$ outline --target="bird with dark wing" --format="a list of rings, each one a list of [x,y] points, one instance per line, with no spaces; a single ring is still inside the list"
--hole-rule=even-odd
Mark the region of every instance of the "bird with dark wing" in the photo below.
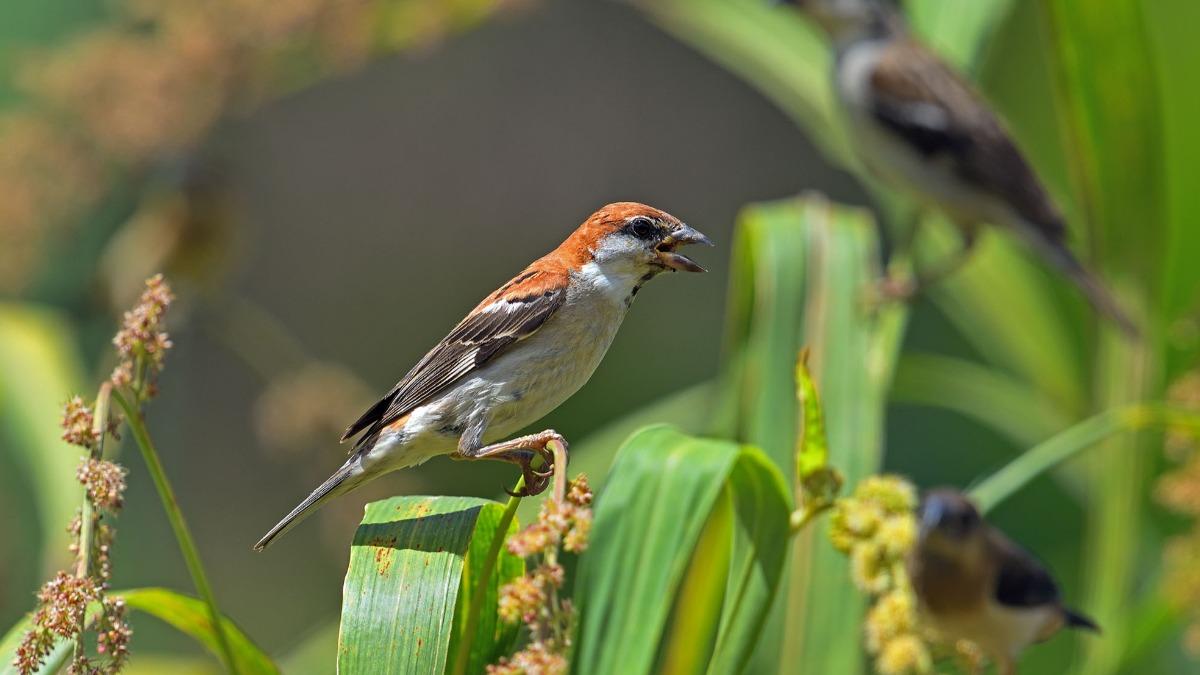
[[[834,88],[845,111],[855,149],[865,165],[885,183],[899,187],[944,213],[962,232],[962,251],[919,274],[914,284],[888,284],[892,296],[908,297],[955,270],[967,260],[983,224],[997,225],[1013,233],[1078,287],[1092,305],[1131,337],[1139,335],[1139,329],[1104,284],[1068,248],[1066,221],[996,112],[965,78],[910,34],[902,18],[889,4],[875,0],[780,0],[798,8],[827,31],[836,46]]]
[[[908,561],[909,572],[922,617],[946,640],[967,640],[976,644],[997,663],[1002,675],[1014,675],[1020,654],[1031,644],[1049,639],[1065,627],[1099,631],[1095,622],[1063,605],[1057,583],[1041,563],[997,529],[989,525],[966,496],[952,489],[938,489],[926,493],[919,508],[920,527],[918,541]]]

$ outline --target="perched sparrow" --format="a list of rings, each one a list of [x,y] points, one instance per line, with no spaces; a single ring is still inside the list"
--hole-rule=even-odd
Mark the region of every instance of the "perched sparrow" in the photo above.
[[[997,115],[964,78],[911,36],[896,12],[877,0],[781,0],[800,7],[829,33],[836,45],[835,89],[845,109],[856,148],[864,163],[884,181],[903,187],[926,203],[937,207],[959,226],[962,234],[962,251],[929,271],[909,288],[896,293],[905,297],[956,269],[968,258],[981,224],[1004,226],[1071,279],[1099,312],[1111,318],[1124,332],[1135,337],[1139,331],[1100,280],[1073,255],[1066,243],[1067,231],[1065,220]]]
[[[995,660],[1003,675],[1012,675],[1021,652],[1032,643],[1048,639],[1065,626],[1099,631],[1095,622],[1061,605],[1058,587],[1049,573],[1038,561],[999,531],[986,523],[969,500],[956,490],[941,489],[926,493],[920,508],[920,536],[909,561],[909,571],[923,617],[943,636],[951,640],[965,639],[975,643]]]
[[[347,461],[253,546],[259,551],[327,500],[350,491],[381,474],[420,464],[437,455],[450,454],[458,460],[493,459],[519,464],[526,479],[525,495],[545,490],[553,460],[546,444],[563,438],[552,429],[502,442],[497,441],[545,416],[574,393],[590,378],[609,346],[641,285],[666,270],[705,271],[675,248],[694,243],[713,245],[704,235],[663,211],[639,203],[623,202],[605,206],[593,214],[555,250],[536,261],[481,302],[380,400],[346,430],[343,441],[361,433]],[[536,455],[544,458],[546,471],[534,471],[530,464]]]

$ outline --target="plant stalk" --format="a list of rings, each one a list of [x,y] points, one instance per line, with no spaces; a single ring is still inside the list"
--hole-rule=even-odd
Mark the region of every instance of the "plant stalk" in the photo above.
[[[89,497],[85,487],[80,517],[80,533],[78,543],[78,562],[75,577],[82,579],[91,575],[91,556],[96,525],[99,517]],[[108,429],[108,421],[112,384],[106,381],[99,388],[95,403],[92,430],[97,439],[95,445],[90,449],[89,458],[98,459],[103,457],[105,439]],[[74,643],[74,659],[78,660],[85,652],[84,633],[86,626],[86,611],[80,620]]]
[[[134,407],[117,391],[113,391],[112,396],[125,414],[127,422],[153,480],[196,590],[206,604],[214,629],[223,663],[229,672],[237,675],[238,671],[213,593],[202,564],[199,553],[152,441],[148,433],[139,409]]]
[[[497,526],[478,579],[471,593],[462,638],[459,642],[452,675],[466,675],[471,647],[474,642],[478,627],[482,610],[482,603],[495,570],[506,535],[522,498],[514,495],[509,497]],[[512,492],[519,493],[525,485],[523,475],[518,480]]]
[[[985,513],[1025,486],[1030,481],[1083,451],[1117,434],[1155,428],[1186,426],[1200,431],[1200,413],[1176,406],[1158,403],[1145,403],[1114,408],[1095,415],[1035,446],[987,478],[970,492],[980,511]]]

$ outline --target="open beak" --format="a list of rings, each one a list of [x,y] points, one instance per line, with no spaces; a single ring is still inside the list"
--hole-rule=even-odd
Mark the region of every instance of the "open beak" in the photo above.
[[[689,258],[674,251],[677,247],[690,244],[714,245],[704,234],[686,225],[680,225],[658,244],[656,250],[660,262],[666,267],[671,269],[692,272],[706,272],[704,268]]]

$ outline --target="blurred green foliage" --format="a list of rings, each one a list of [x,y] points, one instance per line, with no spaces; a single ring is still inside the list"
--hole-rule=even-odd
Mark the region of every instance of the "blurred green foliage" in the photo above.
[[[915,30],[980,83],[1070,215],[1076,247],[1112,282],[1148,329],[1146,342],[1125,345],[1054,278],[1000,234],[983,242],[974,261],[915,308],[864,312],[863,286],[880,271],[876,220],[890,238],[908,224],[909,206],[858,168],[828,86],[828,48],[802,19],[757,0],[642,0],[644,16],[740,79],[786,114],[834,166],[853,174],[875,201],[879,218],[813,197],[755,204],[743,209],[733,241],[724,351],[719,375],[692,364],[674,364],[694,386],[648,404],[654,396],[614,385],[588,400],[627,417],[573,445],[573,470],[586,469],[601,486],[619,446],[637,427],[661,421],[728,440],[701,440],[659,428],[631,438],[600,497],[595,547],[578,572],[583,630],[576,662],[700,672],[714,653],[740,664],[761,618],[761,637],[748,673],[855,672],[861,668],[861,604],[849,599],[844,562],[832,553],[817,523],[780,559],[779,542],[767,539],[793,495],[777,494],[779,476],[793,477],[798,420],[792,367],[802,344],[813,348],[815,377],[827,408],[830,460],[852,483],[883,468],[902,471],[924,486],[975,481],[1030,447],[1071,456],[1094,437],[1086,421],[1134,402],[1166,399],[1169,386],[1195,367],[1200,344],[1199,194],[1194,186],[1200,152],[1200,99],[1194,93],[1200,50],[1189,29],[1200,22],[1200,5],[1189,0],[905,2]],[[21,275],[0,274],[27,294],[0,307],[0,465],[14,470],[2,480],[21,527],[0,530],[9,546],[25,552],[0,571],[8,585],[27,589],[62,560],[61,530],[78,502],[71,455],[56,438],[55,411],[89,371],[103,372],[108,307],[121,305],[121,280],[161,266],[182,272],[194,309],[186,336],[197,341],[211,324],[237,331],[221,308],[242,302],[225,277],[235,243],[270,257],[275,242],[257,241],[224,196],[230,189],[204,169],[223,125],[275,98],[330,78],[391,49],[420,48],[489,14],[491,2],[388,2],[360,59],[322,62],[312,30],[265,47],[237,90],[179,139],[98,167],[89,160],[48,183],[79,208],[33,224],[50,235]],[[997,524],[1048,560],[1071,598],[1106,627],[1102,638],[1085,641],[1063,636],[1029,652],[1027,672],[1176,673],[1191,667],[1177,642],[1183,618],[1160,583],[1162,546],[1183,527],[1151,504],[1152,486],[1164,467],[1156,432],[1118,436],[1014,495],[993,512]],[[322,583],[300,598],[252,593],[284,558],[249,560],[223,528],[235,517],[209,485],[192,485],[182,498],[209,534],[226,594],[251,596],[244,605],[287,673],[332,661],[336,558],[293,554],[294,565]],[[0,10],[0,44],[42,42],[51,49],[111,15],[97,3],[10,3]],[[200,434],[223,423],[213,399],[187,390],[209,364],[172,374],[183,382],[156,412],[162,425]],[[752,468],[656,474],[651,458],[700,447]],[[179,652],[178,669],[205,667],[185,643],[139,623],[133,650]],[[122,538],[119,562],[138,583],[183,583]],[[945,222],[923,215],[922,258],[950,246]],[[247,418],[258,386],[233,377],[226,398]],[[669,560],[667,579],[648,580],[636,606],[624,604],[625,586]],[[139,541],[161,541],[162,524],[136,513],[125,515]],[[0,596],[0,618],[15,622],[27,608],[25,591]],[[27,104],[31,93],[15,94],[15,57],[0,90],[11,111]],[[315,423],[282,446],[298,454],[310,435],[324,443],[335,434]],[[293,289],[298,297],[331,292],[354,304],[359,286],[338,277],[332,291]],[[301,634],[284,636],[292,619],[323,610],[326,618]],[[766,562],[751,584],[722,587],[755,559]],[[393,286],[400,271],[355,270],[376,287]],[[169,472],[187,473],[208,457],[167,458]],[[567,420],[583,431],[603,426],[583,407]],[[686,542],[653,536],[655,523],[675,523]],[[276,466],[324,464],[328,457],[293,454]],[[286,334],[257,353],[296,353]],[[404,368],[391,360],[368,380],[388,379]],[[58,64],[67,81],[85,71],[82,64]],[[640,347],[620,364],[648,365]],[[617,506],[661,521],[632,522]],[[232,483],[254,496],[262,479]],[[247,441],[239,452],[254,453],[269,443]],[[338,312],[308,304],[328,323]],[[28,234],[4,220],[4,236]],[[698,652],[678,647],[690,638],[704,645]],[[632,550],[648,557],[641,564],[621,557]],[[76,147],[53,136],[55,153]],[[14,127],[35,139],[43,127]],[[719,186],[688,186],[694,192],[720,192]],[[706,592],[676,595],[682,583]],[[764,598],[778,584],[774,607]],[[487,190],[463,184],[463,195]],[[312,352],[342,355],[327,345]],[[284,374],[264,369],[267,382]]]

